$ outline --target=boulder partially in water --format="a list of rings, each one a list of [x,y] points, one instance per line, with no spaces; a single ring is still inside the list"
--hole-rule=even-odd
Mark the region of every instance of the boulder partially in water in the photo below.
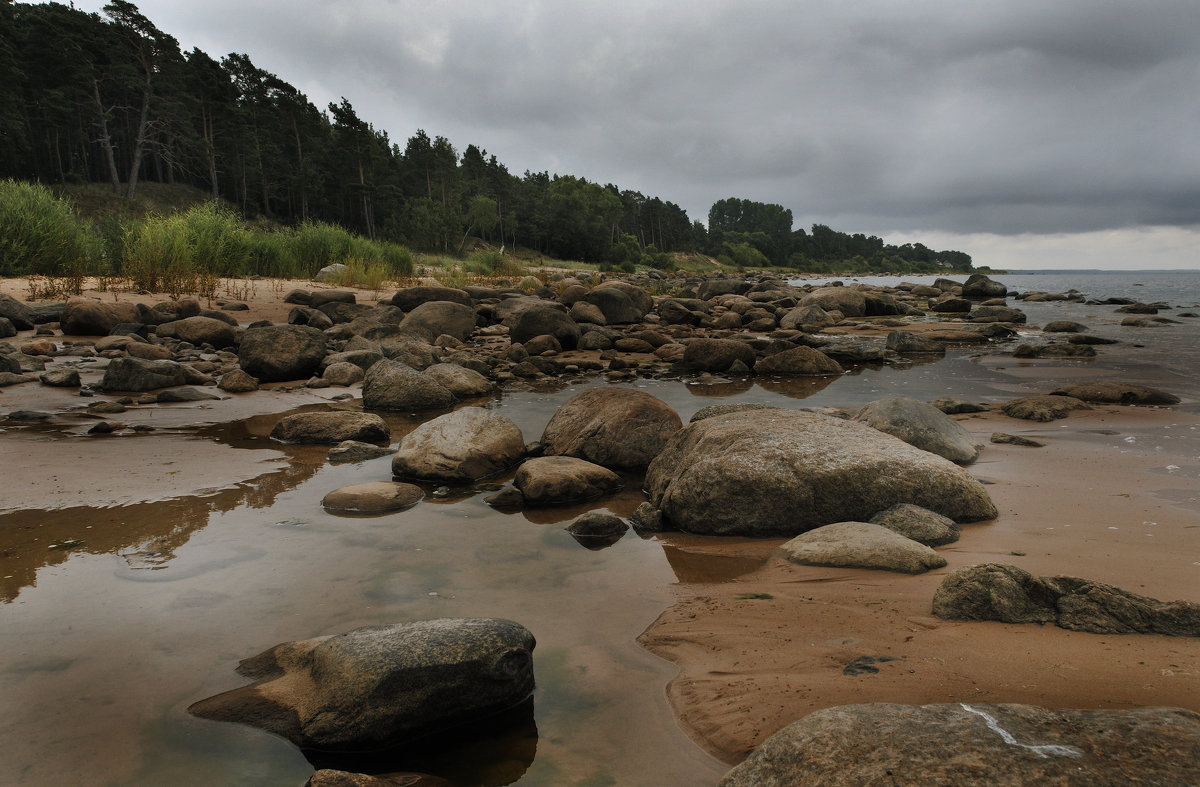
[[[599,465],[577,458],[561,456],[548,456],[527,460],[516,472],[513,484],[522,493],[525,503],[532,506],[542,506],[581,502],[598,497],[621,487],[620,477],[612,471]]]
[[[335,444],[349,440],[376,443],[390,439],[390,429],[380,416],[375,414],[349,411],[296,413],[281,419],[271,431],[270,438],[286,443],[301,444]]]
[[[478,407],[466,407],[426,422],[404,437],[392,462],[392,472],[397,476],[444,483],[467,483],[496,474],[513,466],[521,459],[525,451],[524,438],[518,426],[509,418],[493,411]]]
[[[521,625],[505,619],[438,619],[411,623],[364,627],[342,634],[280,644],[240,663],[237,672],[257,682],[193,704],[188,711],[203,718],[244,723],[271,731],[302,747],[334,751],[387,749],[509,709],[526,699],[534,688],[532,659],[535,637]]]
[[[1065,385],[1051,391],[1050,395],[1071,397],[1085,402],[1098,403],[1153,405],[1167,405],[1180,403],[1180,398],[1173,394],[1150,387],[1137,384],[1106,381],[1092,381],[1084,383]]]
[[[670,437],[682,427],[679,415],[663,401],[646,392],[624,387],[602,387],[583,391],[565,402],[550,419],[542,435],[543,450],[548,455],[574,456],[612,469],[644,470],[662,450]]]
[[[898,503],[910,502],[962,522],[992,519],[998,514],[983,485],[961,467],[863,424],[805,411],[764,409],[723,413],[690,424],[674,436],[648,469],[645,484],[652,504],[662,512],[665,521],[684,531],[709,534],[762,536],[795,535],[837,521],[862,521]]]

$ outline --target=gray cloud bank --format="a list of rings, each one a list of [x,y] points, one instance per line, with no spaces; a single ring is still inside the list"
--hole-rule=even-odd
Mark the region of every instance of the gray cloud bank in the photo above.
[[[617,184],[676,202],[701,221],[714,201],[732,195],[791,207],[800,226],[819,221],[843,230],[876,233],[923,230],[953,234],[1085,233],[1142,226],[1194,227],[1200,223],[1200,3],[1192,0],[1014,0],[998,3],[933,0],[772,2],[538,1],[278,0],[251,3],[228,0],[148,0],[138,5],[161,28],[215,56],[238,50],[308,93],[318,107],[345,94],[360,114],[401,143],[418,128],[448,137],[460,150],[471,142],[487,149],[516,172],[544,169]]]

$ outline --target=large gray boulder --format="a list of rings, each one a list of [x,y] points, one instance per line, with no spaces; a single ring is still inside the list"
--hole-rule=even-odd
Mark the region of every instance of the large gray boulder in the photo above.
[[[793,307],[779,320],[779,328],[787,330],[797,330],[805,327],[818,329],[835,325],[836,321],[822,308],[814,303]]]
[[[574,456],[612,469],[643,471],[665,446],[668,439],[683,426],[679,415],[663,401],[646,392],[622,387],[600,387],[581,392],[564,403],[551,418],[542,435],[543,450],[548,455]]]
[[[368,410],[399,410],[412,411],[450,408],[456,401],[454,394],[434,379],[399,361],[385,359],[372,366],[364,378],[362,389],[363,407]]]
[[[695,371],[726,372],[735,362],[740,361],[747,367],[753,367],[755,363],[755,352],[746,342],[729,339],[697,338],[685,341],[686,347],[682,362],[687,367]]]
[[[270,437],[281,442],[297,444],[335,444],[348,440],[376,443],[390,440],[390,429],[381,417],[375,414],[349,411],[294,413],[280,420],[271,431]]]
[[[411,742],[424,735],[453,728],[515,706],[527,698],[535,687],[531,654],[536,640],[522,625],[503,619],[443,619],[361,628],[343,634],[281,644],[241,662],[237,672],[257,682],[192,704],[188,712],[203,718],[249,724],[285,737],[301,747],[337,751],[384,749]]]
[[[525,451],[524,438],[518,426],[510,419],[494,411],[478,407],[466,407],[426,422],[403,438],[392,462],[392,473],[397,476],[442,483],[469,483],[509,469],[520,461]]]
[[[962,296],[969,298],[990,298],[1005,297],[1008,291],[1006,286],[989,278],[986,274],[976,273],[969,276],[962,286]]]
[[[325,356],[328,344],[326,335],[315,328],[297,325],[274,325],[247,329],[242,335],[238,353],[239,365],[244,371],[261,382],[287,381],[308,378],[314,374]]]
[[[801,297],[800,306],[813,305],[818,306],[826,311],[838,311],[845,317],[862,317],[867,315],[867,299],[861,291],[850,287],[821,287]]]
[[[795,537],[779,547],[780,553],[790,562],[806,565],[875,569],[915,574],[946,566],[946,560],[929,547],[882,526],[863,522],[839,522],[817,528]]]
[[[1200,755],[1200,714],[1176,708],[1148,707],[1123,710],[1047,709],[1028,705],[951,703],[921,706],[875,703],[826,708],[812,713],[776,732],[722,779],[718,787],[791,787],[795,785],[854,787],[861,785],[962,785],[983,784],[1010,787],[1029,785],[1071,785],[1075,787],[1194,784]]]
[[[934,453],[958,464],[970,464],[978,458],[981,448],[972,434],[956,421],[931,404],[908,397],[895,396],[869,403],[858,411],[854,420],[862,422],[926,451]]]
[[[588,292],[582,299],[585,303],[593,305],[599,309],[604,318],[604,324],[626,324],[638,322],[644,317],[646,312],[636,306],[627,293],[614,286],[598,287]]]
[[[32,330],[35,326],[33,310],[29,306],[6,294],[0,293],[0,317],[9,319],[16,331]]]
[[[949,620],[992,620],[1010,623],[1052,623],[1071,630],[1105,634],[1153,634],[1200,637],[1200,604],[1182,601],[1165,602],[1131,593],[1110,585],[1074,577],[1037,577],[1015,566],[1003,564],[984,564],[957,570],[946,577],[933,598],[933,614]]]
[[[1025,313],[1012,307],[997,305],[980,305],[973,308],[968,315],[969,321],[977,323],[985,323],[1002,322],[1023,324],[1028,320]]]
[[[754,368],[756,374],[768,374],[794,376],[834,376],[842,374],[844,370],[838,362],[819,350],[805,346],[799,346],[769,355],[759,360]]]
[[[182,385],[203,385],[213,382],[212,378],[184,364],[168,360],[147,360],[131,357],[111,359],[99,386],[106,391],[141,392]]]
[[[513,485],[523,494],[525,503],[531,506],[555,505],[581,502],[595,498],[619,488],[621,484],[619,476],[611,470],[575,457],[550,456],[531,459],[523,463],[514,476]]]
[[[645,484],[651,503],[663,513],[664,519],[681,530],[707,534],[765,536],[793,536],[827,524],[844,521],[863,521],[896,503],[911,502],[962,522],[992,519],[998,514],[982,484],[961,468],[940,457],[921,450],[866,425],[806,411],[763,409],[723,413],[692,423],[674,435],[648,469]]]
[[[428,302],[450,302],[474,308],[474,299],[465,291],[460,289],[441,286],[421,285],[398,290],[391,298],[391,304],[407,312],[411,311]]]
[[[435,381],[444,387],[457,397],[462,398],[485,396],[493,392],[495,387],[488,379],[478,372],[454,363],[439,363],[426,368],[421,374]]]
[[[161,325],[157,331],[157,336],[165,338],[176,338],[198,346],[206,343],[217,349],[237,346],[239,329],[221,320],[203,316],[194,316]]]
[[[545,301],[521,312],[510,329],[510,337],[512,342],[525,342],[537,336],[552,335],[564,349],[573,349],[577,347],[582,332],[578,324],[573,321],[563,306],[554,302]]]
[[[602,282],[592,291],[614,290],[622,293],[628,298],[633,307],[639,315],[633,322],[641,320],[653,307],[653,298],[646,289],[625,281],[614,280]]]
[[[448,335],[465,342],[472,334],[476,326],[476,312],[471,306],[451,301],[428,301],[417,306],[406,314],[400,324],[400,331],[419,338],[428,343],[433,343],[440,335]]]

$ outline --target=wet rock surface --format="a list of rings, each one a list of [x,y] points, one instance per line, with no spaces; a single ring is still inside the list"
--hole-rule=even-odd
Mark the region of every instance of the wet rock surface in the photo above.
[[[444,483],[466,483],[493,475],[513,467],[525,454],[524,438],[518,426],[505,416],[480,407],[466,407],[426,422],[403,438],[392,462],[392,473],[397,476]]]
[[[511,708],[529,696],[534,686],[532,654],[535,644],[533,634],[515,622],[499,619],[440,619],[412,623],[365,627],[337,635],[281,644],[239,663],[238,673],[257,682],[191,705],[188,712],[203,718],[244,723],[271,731],[304,748],[343,751],[386,749]]]
[[[792,562],[805,565],[876,569],[915,574],[946,566],[946,560],[931,548],[880,525],[861,522],[839,522],[813,529],[786,542],[779,549],[780,554]]]
[[[665,403],[647,392],[623,388],[595,388],[577,394],[562,405],[549,420],[541,439],[544,452],[548,455],[573,456],[611,469],[644,470],[666,445],[668,439],[683,426],[678,414]]]

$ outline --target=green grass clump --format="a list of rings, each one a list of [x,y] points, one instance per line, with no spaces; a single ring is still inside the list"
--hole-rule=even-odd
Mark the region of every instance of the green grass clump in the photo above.
[[[102,243],[88,225],[80,221],[71,205],[55,197],[50,190],[40,185],[3,179],[0,183],[0,276],[34,275],[78,280],[81,288],[82,278],[95,270],[102,260]]]
[[[192,292],[207,294],[213,289],[217,278],[242,276],[246,274],[256,247],[241,219],[213,203],[207,203],[170,216],[150,215],[140,221],[126,224],[119,270],[138,289],[175,295]]]

